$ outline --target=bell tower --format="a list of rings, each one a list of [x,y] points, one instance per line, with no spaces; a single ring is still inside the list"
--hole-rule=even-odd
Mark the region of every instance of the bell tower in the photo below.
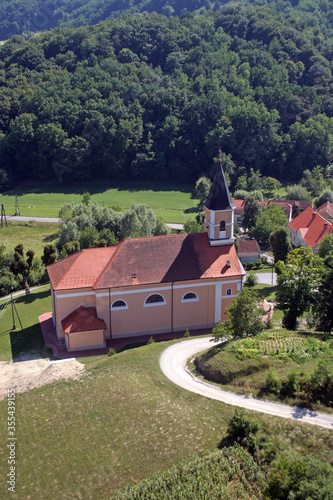
[[[225,177],[222,165],[222,161],[220,158],[219,163],[210,191],[207,199],[205,203],[205,231],[207,232],[209,240],[211,246],[222,245],[229,245],[233,244],[235,240],[234,233],[234,214],[235,206],[232,201]]]

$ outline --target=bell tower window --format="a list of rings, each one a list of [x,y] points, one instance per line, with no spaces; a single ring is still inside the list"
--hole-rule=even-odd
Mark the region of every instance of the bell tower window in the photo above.
[[[226,238],[226,225],[225,221],[221,221],[220,224],[220,238]]]

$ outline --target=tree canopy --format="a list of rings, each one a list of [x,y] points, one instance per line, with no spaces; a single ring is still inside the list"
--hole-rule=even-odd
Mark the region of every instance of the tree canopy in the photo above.
[[[169,179],[193,180],[202,175],[210,175],[219,146],[228,160],[226,170],[232,190],[238,179],[246,173],[247,189],[257,189],[261,176],[298,181],[306,168],[312,175],[318,165],[324,170],[330,165],[333,151],[332,40],[331,4],[319,1],[292,7],[288,1],[270,2],[268,6],[253,5],[249,2],[220,6],[224,1],[128,2],[133,10],[156,10],[166,14],[124,15],[110,19],[94,26],[64,27],[38,34],[27,41],[20,35],[15,35],[0,48],[0,165],[2,184],[9,187],[23,178],[65,182],[103,178]],[[74,0],[58,7],[50,19],[66,24],[94,23],[103,18],[107,4],[111,13],[120,3],[100,0],[85,1],[79,8]],[[45,11],[39,0],[17,1],[1,3],[3,28],[19,33],[38,10]],[[303,180],[314,196],[320,195],[320,179],[313,175]],[[268,180],[263,190],[271,192],[273,184]],[[194,15],[184,9],[201,10]],[[49,28],[46,22],[39,30]]]

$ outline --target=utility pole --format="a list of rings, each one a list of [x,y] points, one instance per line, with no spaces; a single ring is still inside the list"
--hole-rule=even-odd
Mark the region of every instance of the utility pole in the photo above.
[[[15,213],[16,217],[18,215],[20,215],[20,211],[18,201],[18,197],[16,194],[15,199]]]
[[[7,222],[5,211],[4,205],[5,204],[1,203],[1,227],[3,227],[3,222],[5,221],[6,226],[8,225]]]

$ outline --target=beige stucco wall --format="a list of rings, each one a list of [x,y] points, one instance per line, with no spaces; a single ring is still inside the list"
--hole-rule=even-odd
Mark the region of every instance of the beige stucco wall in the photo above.
[[[96,307],[96,297],[95,292],[91,289],[78,289],[76,290],[64,291],[60,291],[55,293],[56,312],[55,316],[56,318],[56,328],[59,338],[64,338],[64,332],[62,326],[61,321],[74,311],[76,309],[81,306],[88,307]]]
[[[107,327],[102,339],[100,333],[74,334],[66,335],[66,343],[73,350],[87,347],[104,345],[104,338],[116,338],[146,334],[160,333],[190,329],[210,327],[217,323],[219,319],[226,319],[224,312],[240,289],[241,276],[216,279],[199,280],[188,282],[167,283],[162,285],[141,287],[133,287],[95,291],[84,289],[68,292],[57,292],[55,296],[57,314],[56,321],[59,338],[65,338],[61,323],[62,320],[80,306],[91,307],[96,306],[97,316],[105,321]],[[166,303],[157,303],[153,305],[145,305],[146,299],[151,295],[156,293],[162,295]],[[118,300],[122,300],[126,303],[126,307],[122,309],[112,309],[112,304]],[[183,301],[184,295],[190,292],[196,293],[198,300]],[[227,289],[231,289],[231,295],[227,295]]]
[[[233,227],[234,221],[233,210],[229,209],[224,211],[210,211],[205,206],[205,229],[210,239],[220,239],[220,224],[223,220],[225,223],[225,236],[222,237],[228,239],[233,237]]]
[[[105,342],[103,330],[97,330],[95,331],[84,332],[65,334],[65,336],[67,349],[70,351],[77,350],[81,350],[95,348],[101,348],[105,347]]]
[[[118,310],[113,310],[111,306],[111,329],[112,337],[115,338],[129,333],[133,336],[148,333],[159,333],[171,331],[171,308],[172,304],[171,297],[171,284],[166,284],[165,286],[151,287],[123,289],[113,289],[111,295],[111,305],[117,300],[124,300],[129,308]],[[163,296],[166,303],[158,303],[151,305],[145,305],[146,298],[155,293]]]

